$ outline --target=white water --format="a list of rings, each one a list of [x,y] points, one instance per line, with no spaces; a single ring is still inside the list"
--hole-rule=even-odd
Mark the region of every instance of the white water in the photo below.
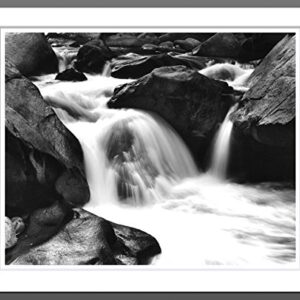
[[[295,195],[293,189],[286,189],[268,184],[256,185],[242,185],[229,182],[214,175],[226,170],[226,162],[229,153],[230,123],[226,119],[220,129],[220,137],[216,141],[216,154],[213,160],[212,171],[205,174],[198,173],[190,154],[181,140],[173,130],[159,118],[143,112],[134,110],[115,110],[106,108],[106,103],[112,93],[114,87],[127,81],[100,76],[89,76],[87,82],[71,83],[53,81],[54,75],[41,78],[37,83],[45,99],[54,106],[58,116],[80,141],[84,152],[87,177],[91,192],[91,200],[85,208],[90,211],[117,223],[133,226],[151,234],[159,241],[163,253],[152,262],[160,267],[183,268],[195,268],[218,265],[260,268],[280,265],[289,265],[295,263]],[[220,151],[226,144],[226,155]]]
[[[223,63],[216,63],[218,64],[211,65],[204,69],[199,71],[199,73],[213,79],[222,80],[226,82],[236,90],[242,91],[244,92],[248,89],[247,85],[247,81],[250,76],[254,70],[253,67],[247,65],[245,68],[241,65],[236,63],[237,64]]]
[[[235,104],[228,112],[216,135],[213,148],[213,152],[211,166],[209,171],[214,177],[226,180],[227,175],[227,168],[230,156],[230,150],[231,134],[233,126],[233,122],[230,119],[230,114],[235,110],[237,106]]]
[[[68,47],[55,47],[53,49],[57,57],[58,61],[58,71],[61,72],[73,66],[73,62],[75,59],[77,55],[78,49],[76,48],[71,49]]]

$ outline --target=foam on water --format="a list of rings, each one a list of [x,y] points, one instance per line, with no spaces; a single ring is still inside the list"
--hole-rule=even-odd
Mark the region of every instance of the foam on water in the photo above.
[[[226,118],[220,129],[219,133],[223,131],[222,126],[225,125],[225,134],[216,137],[215,152],[212,168],[213,172],[203,174],[199,173],[187,148],[172,128],[158,117],[144,112],[131,109],[107,109],[106,104],[116,86],[128,81],[102,76],[88,76],[88,81],[76,83],[60,82],[54,81],[52,75],[35,82],[40,88],[45,100],[53,106],[58,116],[79,140],[83,148],[87,178],[91,192],[91,199],[85,209],[114,222],[135,227],[152,234],[161,245],[162,254],[152,262],[158,266],[169,267],[197,268],[207,266],[224,265],[260,268],[280,265],[290,265],[295,263],[295,190],[269,185],[245,185],[233,183],[225,179],[226,167],[229,153],[230,127]],[[223,153],[226,144],[227,150]]]

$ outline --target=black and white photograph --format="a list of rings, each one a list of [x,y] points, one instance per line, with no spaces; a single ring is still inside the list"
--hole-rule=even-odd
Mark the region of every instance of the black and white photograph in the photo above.
[[[286,269],[298,267],[296,249],[296,54],[296,32],[292,30],[190,30],[96,30],[64,30],[48,28],[44,31],[5,30],[5,61],[1,64],[5,69],[5,131],[5,265],[20,266],[86,266],[99,269],[110,266],[162,269]]]

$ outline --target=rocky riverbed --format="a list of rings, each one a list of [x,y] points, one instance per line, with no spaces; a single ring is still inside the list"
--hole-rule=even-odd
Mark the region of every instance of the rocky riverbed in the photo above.
[[[132,219],[137,217],[127,206],[159,204],[159,209],[180,208],[179,219],[196,228],[200,217],[202,224],[212,224],[212,219],[206,219],[208,214],[221,215],[220,220],[233,224],[231,229],[218,228],[210,233],[219,237],[227,236],[228,231],[241,243],[253,243],[253,235],[261,242],[265,241],[263,254],[256,250],[257,261],[248,257],[252,252],[233,243],[232,247],[246,251],[236,261],[233,256],[223,258],[223,264],[258,263],[270,260],[281,264],[294,262],[295,258],[295,39],[294,33],[47,33],[6,33],[5,78],[5,164],[6,264],[81,265],[150,264],[155,256],[170,252],[165,235],[160,238],[159,225],[147,226]],[[220,188],[220,182],[205,178],[211,164],[211,155],[220,126],[232,105],[236,108],[227,118],[232,124],[227,176],[222,185],[225,199],[236,207],[228,209],[215,202],[210,191]],[[241,230],[239,238],[236,219],[248,218],[262,224],[265,215],[254,212],[258,205],[267,205],[265,217],[271,219],[262,235],[250,221],[251,233]],[[113,200],[124,204],[126,209],[113,213],[90,206],[97,201],[109,202]],[[194,265],[222,264],[220,255],[214,260],[208,253],[209,246],[204,246],[207,257]],[[168,227],[170,235],[187,231],[177,224]],[[101,148],[96,156],[86,157],[94,144]],[[164,212],[156,218],[162,228],[163,221],[168,222],[168,215]],[[106,171],[95,174],[90,169],[101,159],[98,169]],[[181,214],[187,210],[194,213],[189,222]],[[188,261],[186,252],[181,255],[174,250],[179,261]],[[89,131],[95,131],[92,145],[88,140]],[[179,238],[178,243],[187,246],[187,241]],[[246,200],[247,190],[255,196]],[[132,216],[130,221],[123,215],[118,217],[117,213]],[[180,188],[189,178],[193,178],[184,188]],[[233,210],[234,219],[226,219]],[[277,254],[267,252],[273,247]],[[240,204],[241,212],[234,214]],[[149,219],[143,209],[144,220]],[[169,222],[176,222],[174,214]],[[173,249],[178,246],[171,240]],[[194,216],[199,211],[205,215]],[[206,235],[201,229],[198,234]],[[218,247],[215,242],[210,247]],[[221,197],[222,192],[214,197]]]

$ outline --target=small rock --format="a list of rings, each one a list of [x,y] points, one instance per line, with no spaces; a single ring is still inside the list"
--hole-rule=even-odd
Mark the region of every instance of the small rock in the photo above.
[[[87,80],[87,78],[83,73],[78,71],[73,68],[70,68],[58,74],[57,75],[55,78],[56,80],[67,81],[83,81]]]

